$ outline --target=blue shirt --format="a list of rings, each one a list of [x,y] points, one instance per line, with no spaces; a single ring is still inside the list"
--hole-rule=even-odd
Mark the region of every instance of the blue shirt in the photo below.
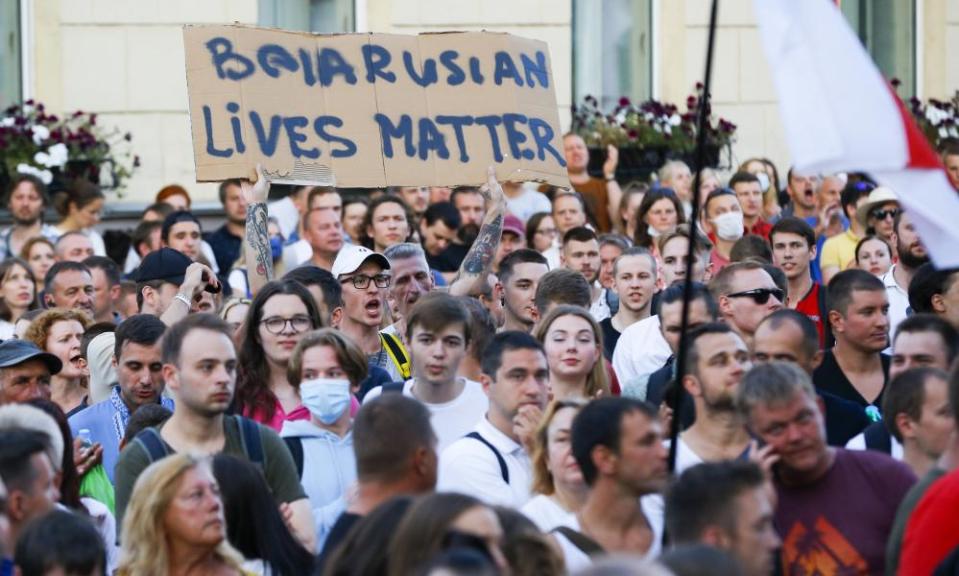
[[[114,386],[111,396],[107,399],[85,408],[68,419],[73,437],[77,437],[80,430],[85,429],[89,430],[92,441],[101,445],[103,451],[102,455],[103,465],[111,482],[115,484],[114,471],[120,453],[120,443],[124,435],[129,418],[129,412],[120,397],[119,386]],[[173,399],[161,397],[161,404],[172,411],[174,407]],[[123,407],[118,410],[118,403]]]

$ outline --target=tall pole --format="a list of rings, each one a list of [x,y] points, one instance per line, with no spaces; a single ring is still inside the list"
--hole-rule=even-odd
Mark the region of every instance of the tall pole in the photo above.
[[[689,312],[693,289],[692,279],[694,264],[700,201],[700,175],[705,159],[706,129],[711,97],[711,76],[714,44],[717,24],[718,0],[712,0],[711,5],[703,91],[698,110],[696,147],[694,152],[695,172],[692,187],[692,205],[685,278],[682,303],[680,343],[676,357],[675,384],[672,388],[671,395],[673,410],[670,429],[669,470],[674,472],[675,468],[681,417],[684,399],[682,382],[684,378],[688,344]]]

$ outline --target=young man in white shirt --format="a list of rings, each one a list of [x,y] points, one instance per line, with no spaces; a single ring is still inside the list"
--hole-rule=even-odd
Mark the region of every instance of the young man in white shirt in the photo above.
[[[412,360],[413,377],[401,386],[376,387],[367,394],[363,401],[367,402],[383,393],[398,392],[421,401],[431,412],[431,421],[437,436],[439,451],[468,433],[483,416],[488,405],[480,383],[457,377],[457,371],[466,354],[470,339],[470,313],[457,297],[438,292],[422,297],[413,308],[407,321],[406,337]]]
[[[482,387],[489,399],[489,410],[468,435],[456,441],[441,453],[437,490],[467,493],[488,503],[520,508],[530,499],[531,465],[528,451],[547,402],[548,367],[545,353],[539,341],[524,332],[509,331],[498,334],[491,342],[482,358]]]

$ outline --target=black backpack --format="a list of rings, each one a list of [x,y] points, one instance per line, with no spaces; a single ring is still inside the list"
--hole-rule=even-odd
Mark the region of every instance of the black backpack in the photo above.
[[[241,433],[241,440],[244,452],[248,459],[254,464],[262,468],[265,460],[264,452],[259,430],[259,425],[255,422],[242,416],[234,415]],[[148,455],[150,463],[163,459],[172,453],[162,439],[158,429],[151,427],[143,430],[135,437],[134,441],[141,446]]]

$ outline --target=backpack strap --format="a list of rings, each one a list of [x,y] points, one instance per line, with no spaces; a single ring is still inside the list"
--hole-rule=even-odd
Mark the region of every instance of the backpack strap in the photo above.
[[[590,557],[597,555],[604,554],[605,550],[594,540],[578,531],[566,526],[558,526],[550,532],[561,534],[577,548]]]
[[[402,393],[406,382],[389,382],[381,385],[382,390],[381,391],[382,394],[389,393]]]
[[[509,471],[505,460],[498,450],[489,441],[483,438],[478,432],[474,431],[467,434],[465,437],[477,440],[488,447],[493,453],[496,458],[500,468],[501,476],[505,483],[509,485]]]
[[[243,446],[244,452],[249,460],[254,464],[262,467],[265,462],[264,452],[258,424],[250,419],[238,415],[234,415],[241,433],[241,441]]]
[[[304,468],[304,454],[302,438],[297,436],[291,437],[282,437],[287,446],[293,458],[297,471],[298,475],[302,480]]]
[[[134,441],[142,447],[147,454],[150,464],[164,458],[170,453],[156,428],[150,427],[144,429],[135,437]]]
[[[397,367],[404,380],[409,379],[411,375],[411,366],[409,356],[406,352],[404,346],[396,335],[380,332],[379,335],[381,342],[390,358]]]
[[[863,433],[866,447],[867,449],[880,452],[887,454],[891,454],[892,447],[891,436],[882,423],[874,423],[866,427]]]

